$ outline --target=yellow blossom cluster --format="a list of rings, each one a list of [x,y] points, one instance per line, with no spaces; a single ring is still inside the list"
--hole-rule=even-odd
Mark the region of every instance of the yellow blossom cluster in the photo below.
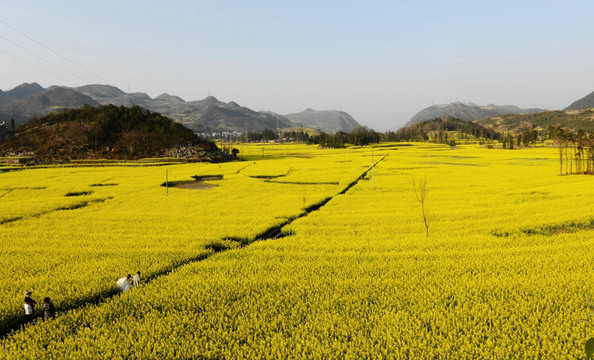
[[[9,262],[1,259],[4,271],[18,280],[18,271],[30,267],[53,275],[58,280],[70,279],[61,261],[80,258],[100,271],[88,271],[78,264],[68,263],[94,282],[73,280],[55,291],[68,291],[68,286],[88,287],[108,280],[102,272],[144,266],[155,271],[197,254],[206,241],[235,237],[252,238],[269,226],[302,214],[304,193],[308,206],[330,197],[324,206],[287,224],[282,230],[286,237],[265,239],[180,266],[168,274],[154,278],[143,287],[94,305],[75,307],[51,321],[34,323],[0,341],[0,358],[144,358],[391,359],[524,359],[529,358],[570,359],[583,357],[583,342],[594,334],[593,325],[578,321],[586,316],[594,250],[594,178],[590,176],[558,176],[555,149],[543,147],[509,150],[464,145],[457,148],[427,144],[382,144],[372,147],[322,150],[300,145],[242,145],[247,161],[219,165],[180,165],[169,170],[174,181],[196,174],[224,174],[213,189],[181,196],[182,189],[170,189],[170,197],[163,197],[163,187],[153,187],[163,178],[163,168],[54,170],[46,175],[37,170],[19,175],[51,180],[53,185],[37,192],[57,193],[58,184],[69,190],[87,190],[82,184],[101,181],[88,172],[102,172],[102,180],[119,184],[84,196],[109,199],[69,212],[59,211],[0,225],[22,239],[23,247],[2,234],[1,242],[14,252],[13,260],[31,250],[48,262],[55,256],[55,264],[46,267],[24,259],[11,270]],[[427,192],[425,203],[429,232],[427,236],[412,181],[426,178]],[[65,244],[51,251],[33,225],[47,225],[64,222],[48,229],[50,244]],[[6,299],[16,287],[2,280],[1,293]],[[365,171],[365,177],[342,192]],[[372,152],[376,166],[370,171]],[[164,262],[152,268],[151,261]]]

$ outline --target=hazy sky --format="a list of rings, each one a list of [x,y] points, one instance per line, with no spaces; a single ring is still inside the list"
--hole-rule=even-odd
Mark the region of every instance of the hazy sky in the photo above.
[[[86,1],[19,0],[3,2],[0,17],[0,89],[8,90],[24,82],[36,82],[45,87],[52,85],[79,86],[93,83],[110,84],[125,91],[144,92],[153,97],[163,93],[181,96],[186,100],[199,100],[210,94],[225,102],[233,101],[256,110],[268,110],[284,114],[301,111],[308,107],[319,110],[336,109],[348,112],[361,123],[377,130],[398,129],[418,111],[430,105],[460,101],[485,105],[489,103],[560,109],[594,90],[594,1],[504,1],[319,1],[235,1],[115,0]]]

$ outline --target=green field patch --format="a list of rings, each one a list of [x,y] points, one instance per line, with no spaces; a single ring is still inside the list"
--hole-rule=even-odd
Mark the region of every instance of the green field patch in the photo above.
[[[110,197],[107,198],[95,199],[84,201],[82,201],[67,205],[59,207],[55,209],[56,211],[63,210],[73,210],[83,208],[91,204],[104,202],[104,201],[112,198]],[[44,212],[33,216],[39,216],[51,212],[50,210],[49,212]]]
[[[269,179],[264,182],[275,183],[293,185],[338,185],[341,183],[337,182],[308,182],[288,181],[277,181]]]
[[[204,182],[192,180],[188,180],[190,181],[175,181],[161,184],[161,186],[165,186],[183,189],[192,190],[206,190],[215,187],[219,186],[217,185],[204,183]]]
[[[117,186],[120,184],[116,183],[97,183],[89,185],[92,187],[96,187],[111,186]]]
[[[0,225],[7,223],[8,223],[20,220],[24,217],[21,216],[14,216],[16,217],[12,217],[4,218],[0,219]]]
[[[283,174],[281,175],[253,175],[249,176],[250,178],[261,179],[267,179],[267,180],[279,178],[287,176],[285,175],[287,174]]]
[[[550,160],[552,159],[544,158],[514,158],[510,160],[530,161],[545,161]]]
[[[425,162],[426,164],[439,165],[446,165],[465,166],[483,167],[486,165],[479,164],[465,163],[461,163],[443,162]]]
[[[373,149],[392,149],[400,147],[406,147],[415,146],[412,144],[407,143],[403,144],[394,144],[388,145],[374,146]]]
[[[194,178],[197,181],[210,181],[223,180],[224,176],[225,175],[195,175],[190,177]]]
[[[221,180],[225,177],[222,175],[195,175],[191,177],[195,180],[191,180],[171,181],[164,182],[159,186],[193,190],[203,190],[210,189],[218,185],[204,183],[204,181],[214,181]]]
[[[594,230],[594,218],[582,221],[569,221],[564,223],[547,225],[531,228],[524,228],[517,231],[493,231],[491,235],[502,238],[521,234],[526,235],[538,235],[551,236],[566,233],[574,233],[580,231],[587,231]]]
[[[69,197],[82,196],[93,194],[93,191],[79,191],[75,192],[69,192],[65,194],[65,197]]]
[[[48,188],[46,187],[9,187],[5,188],[0,188],[0,190],[5,191],[24,190],[43,190]]]
[[[208,250],[212,250],[215,254],[216,253],[227,250],[237,248],[243,245],[243,243],[234,239],[216,239],[218,240],[213,240],[209,242],[204,245],[204,248]]]
[[[521,232],[528,235],[543,235],[550,236],[563,233],[574,233],[580,231],[594,230],[594,218],[590,218],[589,220],[581,221],[571,221],[559,224],[547,225],[541,227],[525,229],[522,229]]]

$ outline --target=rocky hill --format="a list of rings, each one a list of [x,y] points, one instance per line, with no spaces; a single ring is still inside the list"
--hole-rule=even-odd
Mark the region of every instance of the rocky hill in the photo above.
[[[347,113],[345,112],[333,110],[326,110],[318,111],[310,109],[306,109],[305,111],[298,113],[294,113],[286,115],[288,120],[295,124],[300,124],[306,127],[322,131],[328,133],[334,133],[340,131],[347,132],[351,132],[356,128],[361,126],[358,122]]]
[[[13,117],[17,125],[24,124],[34,116],[43,116],[53,112],[79,107],[86,104],[94,106],[112,104],[118,106],[138,106],[164,115],[196,132],[243,131],[261,131],[266,129],[287,128],[298,126],[310,127],[329,132],[343,131],[348,133],[360,125],[347,113],[336,111],[306,111],[302,113],[285,116],[269,112],[260,112],[241,106],[233,101],[225,103],[211,96],[201,100],[187,101],[177,96],[165,94],[152,98],[144,93],[126,93],[114,86],[94,84],[71,88],[53,86],[47,89],[42,88],[39,84],[23,84],[9,91],[0,94],[0,121],[9,121]]]
[[[18,97],[14,97],[8,96],[8,100],[0,106],[0,120],[9,123],[11,118],[14,118],[16,125],[20,125],[25,123],[35,116],[42,116],[54,112],[80,107],[84,105],[99,106],[100,104],[89,97],[74,90],[67,88],[54,86],[40,91],[33,91],[27,94],[23,91],[16,92]],[[11,91],[4,94],[16,94]]]
[[[578,100],[577,100],[563,110],[576,110],[581,109],[594,108],[594,92],[592,92],[584,97]]]
[[[508,114],[531,113],[537,113],[547,110],[534,108],[526,109],[511,105],[506,105],[502,106],[491,104],[484,106],[479,106],[475,104],[466,104],[458,102],[448,104],[440,105],[433,105],[422,110],[413,116],[405,125],[405,127],[417,122],[439,118],[454,118],[466,121],[492,117],[497,115]]]
[[[35,83],[24,83],[10,90],[5,93],[7,96],[15,99],[19,99],[32,94],[39,93],[45,89],[38,84],[34,82]]]

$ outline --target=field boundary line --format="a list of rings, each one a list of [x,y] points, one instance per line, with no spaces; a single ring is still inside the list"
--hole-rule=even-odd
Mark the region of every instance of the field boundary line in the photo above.
[[[217,248],[211,247],[212,252],[203,253],[179,262],[150,275],[143,279],[143,287],[157,279],[168,275],[172,272],[176,271],[184,266],[206,260],[221,252],[237,249],[243,249],[256,242],[279,238],[283,236],[282,228],[290,224],[296,220],[304,217],[315,211],[320,209],[337,196],[346,194],[349,190],[358,184],[360,180],[364,179],[370,171],[389,155],[386,154],[368,168],[358,177],[339,192],[326,198],[319,202],[311,205],[302,211],[299,215],[292,217],[281,223],[270,227],[265,230],[251,239],[241,238],[223,238],[218,241],[223,241],[228,240],[239,243],[239,247],[228,247],[222,246]],[[71,305],[65,307],[57,308],[57,313],[61,315],[73,310],[81,308],[85,306],[98,306],[112,298],[122,293],[116,288],[112,288],[99,293],[94,294],[80,300]],[[7,324],[3,324],[0,330],[0,339],[4,339],[13,334],[27,327],[34,325],[37,320],[29,325],[25,323],[24,316],[19,314],[7,317]],[[103,202],[111,198],[98,199],[94,202]],[[209,249],[208,244],[206,244],[205,249]],[[51,211],[60,210],[61,209],[55,209]]]

